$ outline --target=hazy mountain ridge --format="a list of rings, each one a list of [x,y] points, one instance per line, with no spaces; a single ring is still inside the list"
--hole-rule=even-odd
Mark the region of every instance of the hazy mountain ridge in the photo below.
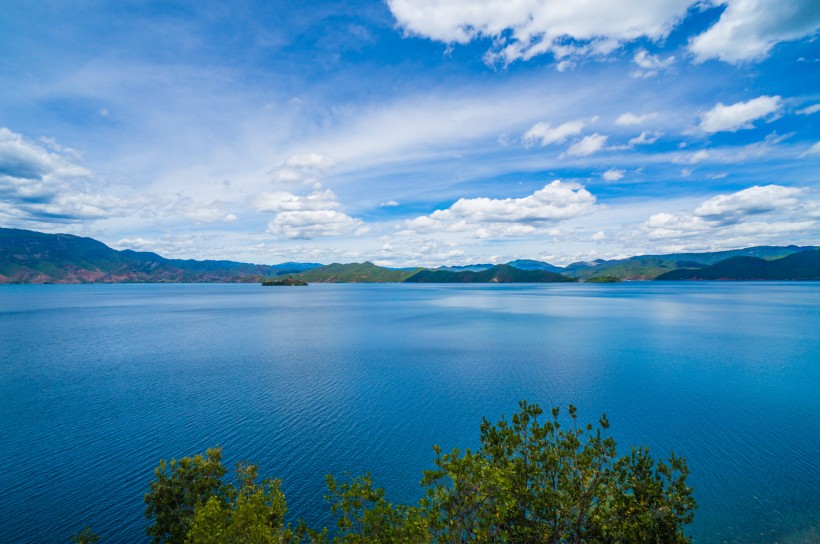
[[[262,265],[221,260],[191,260],[167,259],[155,253],[127,250],[117,251],[94,239],[64,234],[49,234],[17,229],[0,228],[0,283],[113,283],[136,282],[258,282],[264,277],[298,272],[321,265],[310,263],[285,263],[278,265]]]
[[[782,258],[771,260],[767,260],[755,257],[741,256],[732,257],[707,267],[698,269],[681,269],[668,272],[659,276],[656,280],[739,280],[743,281],[766,280],[800,281],[813,280],[820,280],[820,250],[814,250],[797,252]]]
[[[310,283],[369,283],[402,282],[422,269],[418,268],[410,270],[393,269],[377,266],[370,262],[345,264],[335,263],[310,270],[299,274],[294,277]]]
[[[583,261],[561,267],[537,260],[520,259],[501,265],[477,264],[432,268],[386,268],[370,263],[329,264],[288,262],[276,265],[263,265],[220,260],[167,259],[155,253],[113,249],[94,239],[65,234],[51,234],[25,230],[0,228],[0,283],[109,283],[132,282],[258,282],[264,278],[290,274],[306,282],[397,282],[410,281],[415,283],[532,282],[585,280],[604,277],[624,280],[673,279],[815,279],[812,265],[795,258],[768,268],[765,262],[773,263],[788,256],[814,250],[815,246],[763,246],[716,252],[637,256],[624,259]],[[733,261],[715,269],[718,264],[737,257],[754,260]]]
[[[556,282],[573,282],[578,280],[546,270],[522,270],[509,265],[496,265],[489,269],[481,271],[468,271],[455,272],[443,270],[421,270],[404,281],[411,283],[533,283]]]
[[[572,263],[561,272],[580,279],[585,279],[598,276],[612,276],[624,280],[651,280],[667,272],[683,268],[699,268],[712,265],[732,257],[754,257],[768,260],[781,258],[798,252],[815,249],[815,246],[792,246],[758,246],[733,250],[701,253],[681,253],[662,255],[648,255],[636,256],[623,259],[603,261],[599,260],[594,266],[583,266],[584,263]]]

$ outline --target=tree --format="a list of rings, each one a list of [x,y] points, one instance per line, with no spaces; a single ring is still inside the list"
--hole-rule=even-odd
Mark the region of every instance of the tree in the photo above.
[[[271,544],[291,540],[291,531],[284,529],[284,517],[287,510],[285,497],[280,488],[281,480],[267,479],[257,483],[258,467],[253,465],[239,463],[236,470],[239,487],[230,487],[226,490],[227,500],[213,496],[195,509],[192,525],[187,534],[186,542],[190,544],[219,544],[223,543],[242,544]]]
[[[89,526],[84,526],[82,530],[74,534],[71,538],[71,542],[75,544],[97,544],[100,540],[100,536],[94,533]]]
[[[363,476],[353,478],[348,475],[346,481],[338,481],[330,474],[326,479],[329,492],[326,498],[330,504],[331,511],[336,518],[337,535],[332,542],[347,544],[363,544],[373,542],[388,544],[400,544],[414,542],[423,542],[427,540],[427,525],[422,511],[417,507],[393,504],[386,500],[384,488],[374,487],[372,476],[368,473]]]
[[[566,427],[560,421],[558,408],[552,409],[552,418],[542,423],[538,420],[543,412],[538,406],[520,402],[520,411],[508,422],[504,419],[493,425],[485,419],[481,426],[481,448],[476,452],[442,454],[437,448],[436,470],[426,472],[423,484],[428,487],[425,503],[434,540],[438,542],[510,542],[554,544],[592,542],[679,543],[690,542],[683,532],[683,526],[692,521],[695,502],[685,481],[688,474],[685,460],[671,455],[668,464],[654,461],[646,449],[633,449],[630,455],[617,459],[615,441],[606,434],[610,424],[604,414],[597,429],[590,425],[578,426],[575,406],[569,405],[570,425]]]
[[[210,448],[205,453],[183,458],[178,461],[172,459],[170,463],[162,460],[154,472],[156,480],[150,483],[150,491],[144,497],[146,505],[145,515],[154,522],[145,529],[154,544],[183,544],[193,522],[195,509],[207,503],[212,498],[218,501],[226,501],[226,489],[221,479],[227,472],[221,462],[221,448]]]
[[[618,457],[614,439],[608,435],[609,423],[604,414],[596,424],[578,425],[576,407],[569,405],[567,421],[556,407],[545,417],[540,406],[522,401],[512,418],[494,423],[482,420],[479,449],[444,453],[436,446],[435,468],[424,473],[425,497],[416,505],[391,504],[369,474],[337,480],[329,474],[327,499],[336,521],[335,529],[314,530],[300,522],[294,530],[285,524],[286,504],[279,480],[258,480],[258,469],[254,465],[238,464],[236,484],[226,485],[221,480],[225,473],[219,449],[167,464],[161,461],[146,499],[146,514],[155,521],[147,530],[156,542],[199,544],[270,543],[353,544],[380,543],[485,543],[504,542],[554,544],[602,543],[681,544],[690,542],[683,529],[692,521],[696,505],[686,481],[689,472],[684,459],[671,454],[667,461],[654,461],[646,448],[632,448],[629,454]]]

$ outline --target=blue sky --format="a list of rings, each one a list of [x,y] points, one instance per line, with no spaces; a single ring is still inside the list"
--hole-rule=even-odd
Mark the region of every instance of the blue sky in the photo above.
[[[820,244],[820,4],[802,0],[654,1],[408,0],[341,2],[199,2],[8,1],[0,15],[0,226],[92,236],[114,247],[156,251],[168,257],[221,258],[266,263],[289,261],[348,262],[368,260],[391,266],[457,264],[531,258],[562,264],[583,259],[681,251],[705,251],[768,244]]]

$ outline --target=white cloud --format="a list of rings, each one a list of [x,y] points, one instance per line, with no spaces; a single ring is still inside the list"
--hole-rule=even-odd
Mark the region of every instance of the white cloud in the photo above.
[[[800,155],[799,154],[799,158],[802,158],[807,156],[820,154],[820,141],[818,141],[811,147],[806,151]]]
[[[475,39],[491,38],[494,44],[484,57],[487,62],[509,64],[517,60],[527,60],[544,53],[552,53],[564,70],[573,64],[571,59],[586,56],[607,56],[624,43],[643,38],[656,42],[665,38],[686,16],[689,9],[695,6],[726,5],[718,22],[701,34],[690,40],[689,49],[699,63],[712,58],[732,63],[763,59],[777,43],[811,37],[820,29],[820,13],[814,0],[713,0],[702,2],[691,0],[657,0],[652,2],[592,0],[569,3],[559,0],[388,0],[388,4],[400,27],[409,33],[449,44],[465,44]],[[642,78],[653,75],[675,62],[673,57],[662,58],[640,49],[633,60],[643,69],[636,74]]]
[[[629,146],[644,145],[648,145],[656,142],[660,138],[661,134],[660,132],[642,131],[640,135],[629,140],[628,144]]]
[[[656,118],[658,115],[657,113],[653,112],[641,115],[637,115],[629,112],[621,114],[616,120],[615,123],[622,126],[639,125],[644,123],[649,120]]]
[[[379,207],[396,207],[400,205],[397,201],[393,200],[390,200],[382,202],[378,203]]]
[[[311,210],[312,211],[338,208],[340,205],[335,194],[330,189],[322,191],[315,191],[306,196],[301,196],[291,193],[282,191],[270,193],[262,193],[255,200],[254,205],[258,212],[274,212],[297,211]]]
[[[672,160],[673,163],[678,164],[696,164],[703,161],[707,159],[711,156],[709,152],[705,150],[699,150],[692,153],[676,155]]]
[[[791,41],[813,36],[820,28],[820,11],[815,0],[719,0],[715,3],[727,5],[717,23],[703,33],[690,40],[689,49],[695,56],[697,63],[712,59],[718,59],[731,63],[760,60],[766,57],[774,45],[781,42]]]
[[[796,113],[803,115],[810,115],[820,111],[820,103],[819,103],[804,108],[797,111]]]
[[[784,236],[794,236],[815,237],[820,226],[820,201],[807,198],[809,189],[788,187],[777,185],[755,186],[727,195],[718,195],[702,202],[692,211],[675,214],[664,212],[653,214],[642,226],[643,235],[654,241],[675,241],[680,244],[677,249],[685,249],[698,240],[708,239],[714,246],[739,247],[782,241]]]
[[[330,169],[335,166],[335,162],[329,155],[322,153],[304,153],[290,156],[285,162],[270,171],[272,177],[272,181],[283,184],[294,183],[313,184],[318,181],[318,175]]]
[[[138,209],[147,204],[146,198],[131,199],[102,194],[95,190],[96,181],[90,171],[74,162],[79,153],[62,147],[52,139],[45,139],[38,142],[30,141],[6,128],[0,128],[0,217],[5,223],[24,226],[28,223],[52,224],[98,220]]]
[[[335,164],[332,158],[326,154],[322,153],[308,153],[304,154],[297,154],[290,157],[284,162],[285,166],[296,168],[309,168],[321,170],[326,170],[332,168]]]
[[[458,264],[464,264],[464,259],[468,257],[463,243],[457,243],[453,241],[428,238],[403,238],[398,242],[386,237],[382,239],[382,245],[377,251],[373,252],[373,261],[377,264],[383,266],[438,266]]]
[[[354,218],[336,210],[303,210],[301,211],[285,211],[277,214],[268,224],[268,232],[274,235],[292,239],[309,239],[321,236],[335,236],[348,234],[359,235],[368,231],[360,219]]]
[[[322,191],[318,190],[304,196],[282,191],[270,193],[262,193],[254,200],[254,207],[261,212],[272,212],[277,215],[268,223],[268,233],[291,239],[309,239],[321,236],[334,236],[346,234],[359,235],[369,230],[360,219],[352,217],[338,210],[340,206],[337,197],[330,189]]]
[[[300,183],[309,179],[312,180],[312,177],[307,175],[302,171],[285,167],[275,169],[271,172],[274,182],[286,184],[289,183]]]
[[[558,144],[563,143],[570,137],[581,133],[582,129],[586,126],[586,122],[582,120],[575,120],[560,125],[554,128],[547,123],[543,122],[539,122],[524,133],[523,138],[525,144],[530,145],[534,143],[539,142],[542,147],[551,144]]]
[[[601,150],[605,145],[608,138],[607,136],[596,133],[595,134],[589,135],[580,140],[573,143],[568,149],[566,153],[570,156],[587,156],[595,153]]]
[[[590,214],[595,210],[595,197],[582,186],[575,183],[566,183],[556,180],[530,195],[522,198],[491,199],[485,197],[460,199],[447,209],[438,210],[427,216],[422,216],[406,222],[406,227],[409,232],[473,232],[479,238],[522,236],[534,233],[545,224],[574,218]]]
[[[656,76],[661,70],[665,70],[673,65],[676,57],[672,56],[663,59],[657,55],[653,55],[649,53],[644,49],[639,49],[633,57],[633,62],[643,69],[635,71],[630,74],[634,77],[644,78]]]
[[[699,125],[702,130],[709,133],[725,131],[734,132],[738,130],[753,128],[753,121],[775,114],[779,111],[782,105],[782,100],[780,96],[768,96],[764,95],[746,102],[739,102],[729,106],[719,103],[711,110],[703,114]]]
[[[756,186],[728,195],[718,195],[701,203],[693,212],[695,216],[726,222],[741,216],[758,214],[771,212],[778,209],[792,207],[798,203],[798,197],[806,192],[804,189],[774,185]]]
[[[494,38],[494,45],[485,57],[489,62],[500,62],[507,64],[520,59],[526,60],[549,51],[558,59],[582,55],[606,55],[622,43],[640,38],[656,41],[666,37],[674,26],[685,17],[692,0],[657,0],[652,2],[592,0],[585,2],[567,2],[559,0],[400,0],[388,0],[388,4],[399,25],[408,33],[447,43],[467,43],[479,37]]]
[[[204,223],[206,224],[222,222],[232,222],[238,219],[236,215],[232,213],[227,213],[219,208],[218,206],[207,206],[196,207],[185,213],[185,216],[197,223]]]
[[[615,169],[614,168],[604,172],[603,177],[606,181],[617,181],[623,178],[625,174],[625,170]]]
[[[590,237],[591,242],[592,241],[601,241],[605,239],[606,239],[606,235],[604,231],[599,231],[595,233]]]

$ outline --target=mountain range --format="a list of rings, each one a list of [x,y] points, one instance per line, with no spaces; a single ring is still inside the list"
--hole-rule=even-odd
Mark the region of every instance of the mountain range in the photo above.
[[[820,249],[795,253],[778,259],[768,260],[755,257],[740,256],[732,257],[707,267],[692,269],[680,269],[664,273],[655,279],[660,280],[760,280],[820,280]]]
[[[50,234],[18,229],[0,228],[0,283],[108,283],[131,282],[259,282],[264,278],[288,275],[308,283],[371,282],[453,283],[501,283],[633,280],[735,279],[740,280],[820,280],[820,252],[813,246],[761,246],[718,252],[636,256],[624,259],[581,261],[562,267],[541,261],[521,259],[500,265],[485,263],[433,268],[386,268],[370,263],[329,264],[289,262],[275,265],[250,264],[225,260],[195,260],[167,259],[155,253],[113,249],[96,240],[67,234]]]
[[[258,282],[265,277],[299,273],[322,265],[313,263],[284,263],[277,265],[260,265],[221,260],[189,260],[167,259],[155,253],[127,250],[117,251],[94,239],[64,234],[49,234],[17,229],[0,228],[0,283],[108,283],[131,282]]]

